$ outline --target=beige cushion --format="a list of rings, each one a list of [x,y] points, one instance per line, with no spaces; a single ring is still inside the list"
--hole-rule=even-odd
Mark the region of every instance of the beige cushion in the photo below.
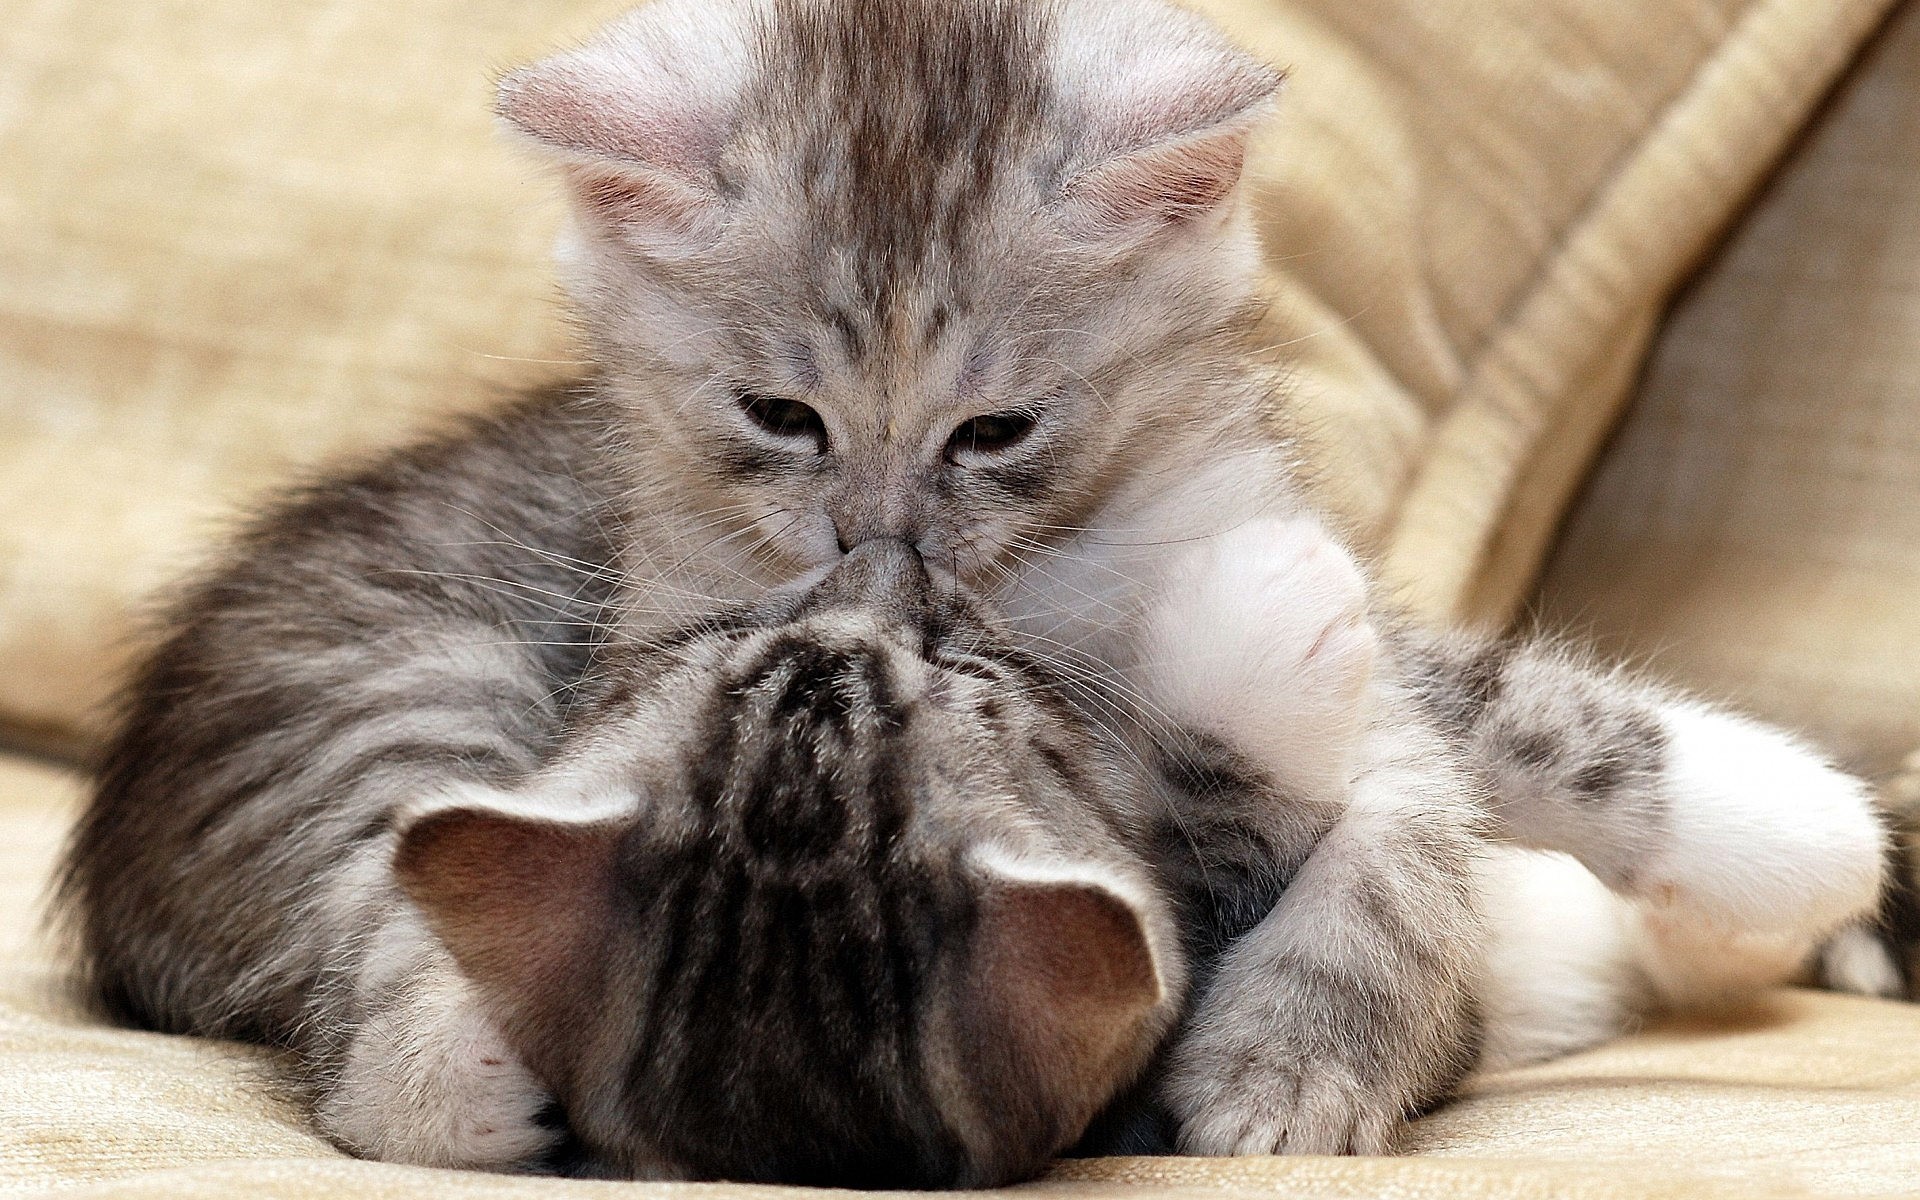
[[[1063,1165],[1038,1191],[1080,1197],[1219,1195],[1532,1197],[1873,1195],[1909,1192],[1920,1175],[1920,1054],[1920,1007],[1788,991],[1750,1011],[1709,1024],[1673,1024],[1567,1060],[1481,1079],[1463,1099],[1417,1125],[1409,1159],[1106,1160]],[[616,1188],[427,1171],[349,1160],[315,1136],[275,1083],[272,1056],[248,1047],[104,1028],[72,1009],[33,933],[34,903],[81,787],[70,775],[0,757],[0,1192],[61,1186],[65,1195],[288,1197],[547,1197],[604,1192],[673,1200],[687,1189],[664,1185]]]
[[[485,403],[510,385],[559,373],[573,354],[556,318],[543,257],[557,217],[550,188],[495,140],[486,117],[488,70],[526,57],[614,11],[616,1],[306,0],[296,4],[155,0],[133,6],[50,0],[8,12],[0,34],[0,470],[0,724],[66,749],[85,742],[126,641],[132,602],[195,557],[233,508],[321,456],[392,441],[438,412]],[[1285,109],[1253,160],[1254,193],[1273,262],[1270,343],[1293,360],[1300,406],[1334,460],[1332,496],[1418,606],[1429,612],[1500,613],[1522,590],[1563,501],[1624,390],[1661,301],[1893,0],[1213,0],[1211,6],[1247,44],[1295,70]]]
[[[1574,516],[1544,588],[1545,619],[1597,635],[1611,650],[1641,656],[1689,685],[1733,697],[1775,719],[1817,731],[1850,759],[1878,774],[1920,744],[1920,5],[1908,2],[1779,180],[1677,309],[1653,357],[1643,393]]]

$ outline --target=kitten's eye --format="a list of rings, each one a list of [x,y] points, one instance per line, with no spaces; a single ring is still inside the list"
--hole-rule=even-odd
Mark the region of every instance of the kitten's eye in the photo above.
[[[828,441],[826,427],[818,412],[806,404],[794,400],[742,392],[738,397],[738,404],[754,423],[769,433],[782,438],[807,438],[813,442],[817,452],[824,452]]]
[[[1025,439],[1035,426],[1037,417],[1031,412],[1011,411],[976,417],[962,423],[954,431],[947,444],[947,455],[950,459],[959,454],[994,454],[1007,450]]]

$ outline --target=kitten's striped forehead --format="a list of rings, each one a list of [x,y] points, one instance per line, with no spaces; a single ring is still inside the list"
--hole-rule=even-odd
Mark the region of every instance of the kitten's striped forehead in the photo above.
[[[817,217],[816,237],[837,240],[853,276],[859,304],[828,313],[855,354],[897,322],[909,321],[924,334],[936,333],[947,317],[940,277],[963,270],[977,227],[991,208],[1002,173],[1027,164],[1048,102],[1044,51],[1050,18],[1047,6],[1003,0],[779,0],[769,32],[761,102],[793,132],[795,161],[809,211]],[[910,295],[923,301],[907,312]]]
[[[837,647],[794,634],[776,637],[730,687],[715,696],[703,725],[703,746],[694,756],[693,797],[727,850],[767,864],[861,870],[891,851],[912,815],[913,794],[901,772],[896,743],[906,721],[906,711],[879,647]]]
[[[651,981],[635,991],[655,998],[626,1083],[634,1111],[699,1113],[660,1131],[660,1144],[671,1158],[748,1180],[924,1185],[953,1175],[961,1153],[922,1076],[921,1016],[943,947],[963,943],[969,911],[948,863],[902,851],[915,802],[911,768],[898,755],[906,708],[880,647],[784,633],[763,644],[711,695],[689,758],[688,793],[708,831],[696,850],[645,851],[629,885],[641,926],[658,937]]]

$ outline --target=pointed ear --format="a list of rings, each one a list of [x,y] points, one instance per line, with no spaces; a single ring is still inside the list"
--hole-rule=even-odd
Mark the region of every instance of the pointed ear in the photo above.
[[[468,977],[519,1005],[538,1000],[577,982],[579,963],[603,941],[613,920],[613,879],[620,828],[610,823],[580,824],[478,808],[450,808],[428,813],[403,830],[394,862],[395,876]]]
[[[1242,176],[1250,127],[1235,125],[1139,151],[1080,173],[1068,182],[1062,193],[1073,217],[1082,224],[1105,230],[1148,229],[1194,222],[1225,209]]]
[[[1092,127],[1092,162],[1066,179],[1061,196],[1070,221],[1083,227],[1110,232],[1148,232],[1171,225],[1195,223],[1226,210],[1242,176],[1249,139],[1283,81],[1283,74],[1232,46],[1219,31],[1198,16],[1168,7],[1093,2],[1076,5],[1075,37],[1062,46],[1058,68],[1062,93],[1077,98]]]
[[[1000,1034],[1021,1044],[1006,1048],[1012,1056],[1033,1065],[1040,1077],[1070,1082],[1092,1093],[1115,1088],[1144,1055],[1142,1027],[1167,996],[1168,988],[1140,906],[1117,889],[1086,875],[1018,862],[994,860],[985,864],[989,874],[980,896],[972,953],[978,1000]]]
[[[711,240],[725,214],[713,175],[750,63],[744,14],[734,4],[657,0],[619,20],[587,44],[506,75],[498,85],[496,112],[508,125],[557,157],[582,217],[650,248],[667,249]]]

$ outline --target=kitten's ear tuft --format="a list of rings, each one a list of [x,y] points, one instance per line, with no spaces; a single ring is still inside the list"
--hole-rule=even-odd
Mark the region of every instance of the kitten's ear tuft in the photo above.
[[[1008,862],[993,862],[979,897],[972,958],[978,1000],[1001,1034],[1023,1044],[1008,1049],[1048,1079],[1077,1081],[1092,1089],[1113,1085],[1112,1074],[1138,1064],[1142,1029],[1169,994],[1140,904],[1090,875]]]
[[[1090,163],[1064,181],[1061,196],[1070,220],[1081,226],[1112,232],[1148,232],[1174,225],[1195,223],[1226,210],[1242,176],[1250,137],[1283,82],[1284,74],[1238,49],[1203,18],[1167,6],[1119,4],[1096,0],[1075,3],[1057,64],[1060,90],[1083,108],[1091,135]]]
[[[520,1005],[576,985],[582,960],[603,940],[613,919],[613,877],[620,830],[611,823],[585,824],[533,817],[485,808],[456,807],[430,812],[403,830],[394,861],[394,876],[469,978]]]
[[[654,249],[710,238],[725,215],[713,176],[751,61],[744,15],[733,4],[658,0],[618,21],[585,45],[505,75],[498,85],[496,111],[507,124],[558,157],[581,215]]]

